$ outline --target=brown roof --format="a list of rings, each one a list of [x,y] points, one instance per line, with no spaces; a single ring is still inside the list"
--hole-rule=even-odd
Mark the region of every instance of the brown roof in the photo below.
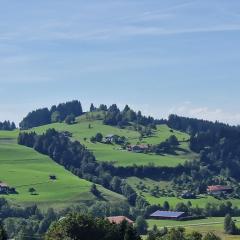
[[[112,216],[114,217],[110,217],[106,218],[110,221],[109,222],[113,223],[118,224],[122,223],[123,221],[127,221],[128,223],[133,224],[134,222],[128,218],[124,216]]]
[[[215,185],[211,186],[208,186],[208,189],[207,190],[211,192],[218,191],[224,191],[233,189],[229,186]]]

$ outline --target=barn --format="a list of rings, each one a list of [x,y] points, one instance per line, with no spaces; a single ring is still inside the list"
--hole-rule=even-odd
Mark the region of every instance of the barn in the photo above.
[[[186,216],[186,213],[185,212],[181,212],[165,211],[157,211],[155,212],[149,216],[154,219],[168,219],[177,220],[181,218]]]
[[[228,186],[218,185],[214,185],[212,186],[208,186],[207,190],[208,194],[216,195],[220,195],[222,193],[228,194],[232,192],[233,191],[232,187]]]

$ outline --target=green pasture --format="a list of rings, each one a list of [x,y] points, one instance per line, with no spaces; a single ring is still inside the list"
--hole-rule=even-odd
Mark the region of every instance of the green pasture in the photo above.
[[[224,233],[224,218],[222,217],[213,217],[215,218],[210,218],[198,220],[185,221],[165,220],[150,220],[146,221],[148,222],[149,229],[153,229],[152,228],[155,224],[159,229],[165,227],[171,228],[174,227],[183,227],[185,228],[187,232],[197,231],[203,234],[203,235],[209,232],[213,232],[214,233],[222,238],[222,240],[235,240],[240,239],[240,236],[234,236],[228,235]],[[233,218],[237,223],[237,224],[240,228],[240,217],[236,217],[238,218]]]
[[[4,197],[16,204],[24,205],[28,205],[36,203],[44,207],[52,206],[56,208],[60,208],[81,202],[96,201],[95,197],[90,192],[91,183],[75,176],[61,166],[57,164],[48,157],[38,153],[30,148],[18,145],[16,141],[17,131],[11,132],[0,131],[0,181],[7,183],[11,187],[15,187],[18,193],[19,194],[4,195],[0,195],[0,197]],[[110,201],[113,201],[123,199],[120,195],[113,193],[99,186],[99,190],[102,191],[104,197]],[[36,191],[36,195],[31,195],[28,190],[33,187]],[[56,181],[51,181],[48,176],[51,175],[56,175],[57,179]]]
[[[85,115],[78,119],[77,123],[72,125],[68,125],[64,123],[56,123],[43,126],[32,129],[38,133],[42,133],[50,128],[54,128],[59,131],[67,131],[73,133],[73,139],[80,141],[83,144],[91,151],[93,152],[99,162],[100,161],[110,162],[117,166],[147,165],[152,164],[156,166],[165,166],[174,167],[181,163],[183,164],[186,160],[192,160],[193,158],[197,158],[197,155],[191,152],[188,147],[188,143],[186,141],[190,138],[187,134],[180,132],[172,130],[165,125],[158,125],[157,129],[151,137],[143,138],[140,142],[139,137],[140,137],[139,132],[128,129],[121,129],[114,127],[102,124],[102,120],[95,120],[93,121],[86,119]],[[115,134],[121,136],[125,136],[131,144],[158,144],[165,140],[172,135],[176,135],[180,142],[181,142],[180,147],[185,151],[178,151],[176,155],[161,155],[137,153],[130,152],[123,150],[117,145],[97,143],[91,143],[90,140],[91,137],[96,135],[99,131],[104,136],[111,134]]]

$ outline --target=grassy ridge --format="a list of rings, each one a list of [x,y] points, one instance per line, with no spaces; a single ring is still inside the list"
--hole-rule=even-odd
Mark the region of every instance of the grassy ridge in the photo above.
[[[173,167],[179,164],[197,157],[196,155],[189,150],[186,140],[190,139],[188,135],[184,133],[176,131],[172,131],[165,125],[158,125],[156,130],[153,136],[141,139],[142,141],[139,140],[140,134],[136,131],[131,130],[127,129],[121,129],[111,126],[103,125],[101,120],[90,121],[84,116],[79,118],[77,123],[73,125],[68,125],[64,123],[56,123],[47,125],[33,129],[38,133],[42,133],[49,128],[54,128],[60,131],[68,131],[72,133],[74,139],[79,141],[83,144],[90,150],[92,150],[98,161],[104,161],[111,162],[117,166],[122,166],[143,165],[153,164],[157,166],[166,166]],[[96,135],[99,131],[101,133],[105,136],[109,134],[115,134],[121,136],[125,136],[131,144],[143,143],[146,144],[158,144],[165,140],[172,135],[176,135],[181,143],[180,148],[186,150],[186,152],[180,152],[176,155],[160,155],[150,154],[134,153],[122,150],[120,150],[118,145],[113,145],[98,143],[91,143],[90,140],[91,137]],[[91,128],[89,128],[89,124],[91,124]]]
[[[16,141],[18,131],[10,132],[0,131],[0,181],[8,183],[11,187],[15,187],[19,194],[4,196],[9,200],[15,203],[19,203],[22,205],[27,205],[35,203],[48,207],[50,206],[59,207],[63,207],[80,202],[92,201],[96,200],[90,191],[91,183],[75,176],[54,162],[48,157],[38,153],[32,149],[18,145]],[[119,195],[111,192],[99,186],[99,190],[102,191],[104,196],[111,201],[115,201],[124,198]],[[32,195],[27,191],[31,186],[37,190],[37,195]],[[49,174],[53,174],[57,176],[57,181],[53,181],[49,180]]]

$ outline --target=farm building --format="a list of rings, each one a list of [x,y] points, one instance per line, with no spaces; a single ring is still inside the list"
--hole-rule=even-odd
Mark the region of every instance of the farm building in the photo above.
[[[113,143],[115,139],[116,135],[112,134],[110,134],[106,136],[105,137],[103,140],[104,143]]]
[[[158,219],[168,219],[177,220],[181,218],[186,216],[186,213],[184,212],[180,212],[164,211],[157,211],[150,215],[151,218]]]
[[[6,183],[0,182],[0,194],[3,194],[8,193],[9,189],[9,187]]]
[[[212,186],[208,186],[207,190],[208,194],[219,195],[222,193],[231,193],[233,191],[232,187],[228,186],[218,185],[214,185]]]
[[[146,151],[150,148],[149,147],[148,145],[132,145],[128,146],[128,151],[136,152],[137,153],[141,153]]]
[[[183,199],[196,199],[196,194],[192,192],[191,192],[186,191],[182,193],[181,196]]]
[[[112,216],[114,217],[109,217],[107,218],[109,222],[117,224],[123,223],[121,222],[126,221],[130,224],[133,224],[134,222],[128,218],[124,216]]]

